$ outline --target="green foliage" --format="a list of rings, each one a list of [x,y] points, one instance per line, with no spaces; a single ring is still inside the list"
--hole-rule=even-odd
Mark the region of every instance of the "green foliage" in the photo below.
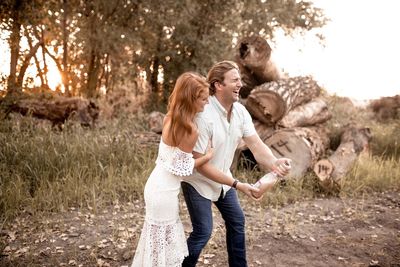
[[[306,31],[325,24],[324,14],[309,1],[282,0],[264,1],[255,0],[249,1],[228,0],[223,2],[215,0],[143,1],[134,0],[110,1],[104,0],[82,1],[75,0],[55,1],[19,1],[5,0],[0,5],[0,25],[3,30],[15,29],[15,33],[31,39],[33,45],[43,42],[47,60],[53,60],[64,77],[64,83],[71,89],[69,94],[76,95],[97,96],[101,88],[109,92],[114,88],[131,82],[140,75],[146,74],[146,78],[159,97],[166,99],[178,75],[185,71],[197,71],[205,75],[209,67],[218,60],[233,58],[232,50],[238,39],[251,34],[259,34],[269,40],[273,39],[274,30],[281,27],[288,35],[294,31]],[[28,48],[18,62],[19,69],[25,57],[33,49]],[[19,23],[12,19],[13,15],[24,14]],[[162,84],[158,81],[159,74],[163,74],[164,80]],[[19,47],[20,39],[15,39],[13,43]],[[42,58],[42,52],[38,50],[37,57]],[[46,71],[43,65],[42,74]]]

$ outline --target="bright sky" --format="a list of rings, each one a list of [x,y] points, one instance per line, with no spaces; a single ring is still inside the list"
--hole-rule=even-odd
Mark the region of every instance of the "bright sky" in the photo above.
[[[322,48],[312,34],[308,34],[306,38],[293,41],[286,38],[278,38],[280,39],[273,51],[273,60],[291,76],[312,74],[316,80],[331,93],[335,93],[340,96],[346,96],[360,100],[376,98],[400,94],[400,39],[398,35],[400,23],[400,0],[382,0],[378,1],[366,0],[315,0],[315,5],[324,9],[326,14],[331,20],[323,31],[326,38],[326,47]]]

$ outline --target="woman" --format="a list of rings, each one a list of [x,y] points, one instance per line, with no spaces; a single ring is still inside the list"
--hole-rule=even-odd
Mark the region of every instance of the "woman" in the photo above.
[[[197,113],[203,111],[204,107],[208,102],[209,86],[205,78],[195,73],[188,72],[183,74],[178,78],[173,91],[169,99],[168,111],[163,123],[163,128],[156,165],[145,185],[144,194],[146,209],[145,220],[133,262],[131,267],[152,267],[161,266],[166,267],[181,266],[184,257],[188,255],[188,251],[183,228],[179,215],[179,203],[178,196],[180,189],[181,177],[190,175],[195,168],[207,162],[213,156],[211,147],[204,156],[194,160],[192,152],[198,136],[198,132],[194,120]]]

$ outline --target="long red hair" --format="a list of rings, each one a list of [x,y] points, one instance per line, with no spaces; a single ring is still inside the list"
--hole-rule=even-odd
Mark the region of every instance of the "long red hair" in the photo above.
[[[186,135],[192,133],[192,123],[197,111],[196,110],[195,101],[199,98],[202,93],[206,93],[209,89],[209,84],[203,76],[193,72],[186,72],[178,77],[174,88],[169,98],[167,115],[169,115],[171,119],[170,129],[173,145],[178,145],[180,140]]]

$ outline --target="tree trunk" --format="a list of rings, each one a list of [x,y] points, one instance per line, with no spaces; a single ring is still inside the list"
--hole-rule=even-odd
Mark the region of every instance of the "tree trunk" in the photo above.
[[[67,27],[68,11],[68,0],[63,0],[63,9],[62,26],[62,30],[63,36],[62,34],[63,46],[63,61],[62,59],[63,65],[62,71],[61,73],[62,81],[66,95],[70,97],[71,94],[69,90],[69,86],[68,57],[68,39],[69,35]]]
[[[89,97],[94,97],[96,94],[97,82],[98,76],[100,69],[100,60],[99,56],[95,51],[93,47],[91,53],[90,57],[88,71],[87,73],[88,75],[86,87],[86,97],[91,98]]]
[[[325,151],[329,144],[329,138],[326,131],[316,128],[294,128],[290,129],[284,129],[276,131],[272,136],[265,141],[265,142],[271,149],[274,155],[279,158],[283,156],[292,160],[292,167],[289,176],[295,178],[300,178],[307,172]],[[260,166],[262,169],[267,171],[267,168]]]
[[[20,8],[22,4],[22,0],[16,0],[13,7],[12,11],[12,21],[13,21],[9,40],[10,46],[10,71],[8,79],[8,87],[7,91],[9,94],[18,93],[22,93],[22,88],[17,88],[17,69],[18,61],[20,50],[20,41],[21,37],[20,32],[21,28],[20,17]]]
[[[235,60],[239,65],[242,77],[243,86],[240,92],[242,98],[246,98],[255,86],[280,79],[280,73],[275,64],[270,59],[272,50],[267,41],[262,37],[254,35],[252,36],[244,38],[237,44]]]
[[[349,126],[342,132],[340,145],[332,155],[326,159],[319,160],[315,165],[313,169],[317,176],[322,187],[329,190],[333,189],[336,190],[341,188],[341,180],[348,172],[351,168],[361,152],[367,149],[369,141],[371,140],[372,136],[369,128],[359,128],[355,126]]]
[[[159,58],[156,56],[154,56],[152,64],[153,62],[153,67],[150,78],[150,83],[152,90],[152,92],[156,93],[159,91],[158,88],[158,77],[160,62]]]
[[[19,72],[17,81],[16,85],[18,88],[22,88],[23,81],[25,74],[26,71],[29,66],[30,61],[31,59],[36,53],[38,49],[42,44],[40,40],[31,50],[30,50],[28,55],[25,58],[23,62]]]
[[[46,52],[47,50],[45,42],[45,30],[42,29],[41,33],[40,31],[40,36],[39,40],[41,40],[42,44],[42,53],[43,65],[43,69],[45,81],[45,82],[48,86],[48,77],[47,79],[48,69],[46,57]]]
[[[39,60],[36,55],[36,53],[33,55],[35,63],[39,77],[41,81],[41,87],[48,87],[46,83],[45,85],[45,80],[43,72],[41,68]],[[32,52],[33,49],[32,38],[30,36],[28,32],[26,35],[29,47]]]
[[[310,100],[319,96],[321,89],[317,83],[310,77],[293,77],[295,78],[280,79],[282,80],[262,84],[253,89],[247,99],[245,106],[253,117],[261,121],[267,125],[275,125],[275,123],[283,118],[283,116],[296,107],[302,104],[310,101]]]
[[[331,119],[332,115],[328,109],[326,102],[320,98],[317,98],[303,105],[299,106],[288,112],[278,124],[280,126],[285,128],[300,127],[310,126],[325,122]]]

